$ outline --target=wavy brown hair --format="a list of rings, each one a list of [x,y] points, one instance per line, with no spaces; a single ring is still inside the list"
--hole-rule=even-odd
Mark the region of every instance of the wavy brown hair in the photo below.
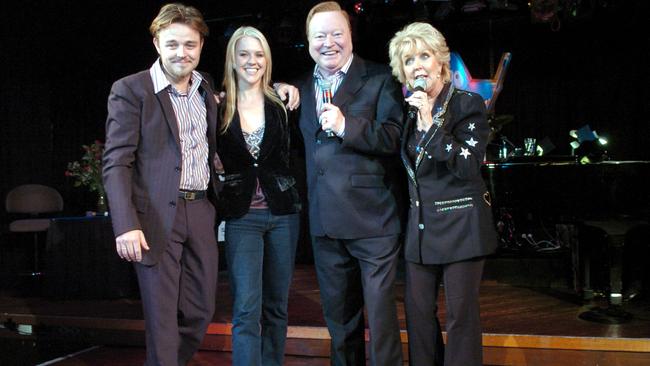
[[[192,6],[188,6],[178,3],[171,3],[162,7],[156,17],[152,22],[149,28],[151,34],[154,38],[158,38],[158,33],[163,29],[174,23],[182,23],[199,32],[202,38],[208,37],[209,29],[200,11]]]

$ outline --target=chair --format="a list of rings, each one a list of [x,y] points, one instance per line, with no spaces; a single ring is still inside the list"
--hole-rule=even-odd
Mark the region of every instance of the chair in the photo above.
[[[50,225],[50,219],[39,216],[48,213],[59,212],[63,210],[63,198],[57,190],[47,186],[36,184],[25,184],[14,188],[7,194],[5,205],[7,213],[14,214],[22,214],[29,215],[29,218],[17,219],[13,221],[9,224],[9,231],[15,233],[33,233],[34,257],[34,263],[32,275],[40,275],[39,268],[38,241],[38,233],[47,231]]]
[[[485,101],[487,111],[489,115],[493,113],[496,100],[502,88],[503,81],[512,56],[510,52],[504,52],[502,56],[495,74],[491,79],[474,79],[467,68],[459,54],[451,51],[450,66],[452,73],[452,82],[456,88],[480,94]]]

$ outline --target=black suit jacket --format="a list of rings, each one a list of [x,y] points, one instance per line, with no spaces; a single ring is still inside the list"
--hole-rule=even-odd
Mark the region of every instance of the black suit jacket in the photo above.
[[[491,209],[491,201],[480,171],[488,140],[489,130],[483,99],[479,95],[455,89],[448,84],[441,93],[441,97],[448,99],[446,111],[443,116],[444,121],[440,129],[433,125],[425,135],[421,143],[422,150],[414,163],[407,153],[407,144],[415,126],[415,121],[407,120],[402,146],[402,159],[407,171],[409,185],[410,205],[405,244],[405,260],[427,264],[443,264],[486,255],[493,252],[497,244]]]
[[[399,188],[403,170],[399,161],[399,140],[402,129],[402,95],[399,87],[386,66],[368,62],[355,55],[347,74],[335,94],[332,103],[339,107],[346,119],[344,138],[328,138],[318,123],[314,90],[314,81],[312,71],[299,83],[302,103],[299,123],[305,146],[310,225],[311,235],[326,236],[337,239],[355,239],[390,235],[401,233],[401,211]]]
[[[149,69],[126,77],[115,82],[109,95],[105,150],[103,158],[103,177],[108,199],[114,232],[116,236],[131,230],[142,229],[151,250],[143,252],[142,263],[148,265],[157,263],[168,242],[175,217],[181,174],[181,148],[177,121],[168,91],[164,89],[156,94],[154,88]],[[199,89],[206,103],[207,117],[207,134],[210,159],[215,156],[216,147],[217,109],[212,89],[204,78]],[[216,188],[216,180],[212,179],[213,188]],[[211,176],[214,177],[211,160]]]
[[[225,169],[225,179],[218,203],[218,210],[220,219],[240,218],[248,212],[258,178],[270,210],[275,215],[282,215],[299,212],[300,208],[300,200],[295,186],[296,180],[290,170],[290,130],[285,112],[268,98],[265,102],[265,128],[258,159],[254,159],[250,153],[242,132],[239,114],[235,113],[233,120],[225,133],[218,136],[218,153]]]

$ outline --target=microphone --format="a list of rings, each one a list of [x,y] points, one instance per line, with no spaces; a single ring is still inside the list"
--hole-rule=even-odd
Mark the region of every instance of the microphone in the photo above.
[[[423,78],[417,78],[414,83],[413,87],[413,91],[425,91],[426,87],[426,80]],[[415,119],[419,110],[419,108],[415,106],[409,104],[408,109],[408,113],[407,115],[409,119]]]
[[[319,84],[320,87],[322,92],[322,102],[323,104],[327,103],[331,104],[332,100],[331,82],[330,82],[326,80],[321,80]],[[333,131],[329,129],[325,131],[328,138],[335,137],[335,135]]]

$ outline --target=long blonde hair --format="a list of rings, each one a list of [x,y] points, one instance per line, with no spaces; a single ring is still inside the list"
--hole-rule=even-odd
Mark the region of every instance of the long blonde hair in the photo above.
[[[272,60],[270,48],[266,39],[262,33],[256,28],[248,26],[242,26],[235,31],[229,41],[226,50],[226,55],[224,72],[223,85],[226,93],[225,108],[223,108],[223,122],[220,129],[223,134],[229,127],[235,113],[237,101],[237,75],[235,70],[236,64],[236,45],[239,40],[245,37],[249,37],[257,39],[261,44],[266,60],[266,69],[262,77],[261,83],[265,97],[282,108],[286,117],[286,110],[282,102],[270,85],[272,70]]]

